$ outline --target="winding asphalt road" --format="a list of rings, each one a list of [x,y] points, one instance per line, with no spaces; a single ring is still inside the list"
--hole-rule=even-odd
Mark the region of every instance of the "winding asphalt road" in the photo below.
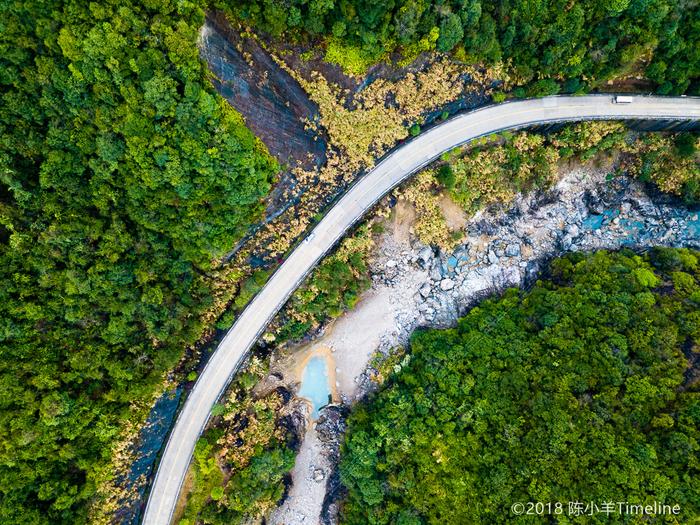
[[[500,131],[559,121],[604,120],[677,120],[700,121],[700,98],[635,97],[630,104],[615,103],[613,96],[603,95],[574,97],[553,97],[504,103],[487,107],[457,116],[431,129],[396,149],[357,181],[331,209],[301,244],[291,253],[238,318],[213,354],[189,395],[172,431],[159,464],[143,519],[144,525],[169,525],[197,441],[209,418],[211,409],[222,393],[247,353],[271,320],[306,276],[343,235],[385,194],[444,152],[478,137]]]

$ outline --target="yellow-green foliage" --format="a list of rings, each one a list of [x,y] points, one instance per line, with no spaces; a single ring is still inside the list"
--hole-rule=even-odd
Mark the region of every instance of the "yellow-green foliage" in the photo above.
[[[572,125],[559,132],[547,136],[526,132],[513,134],[504,133],[500,142],[483,148],[467,148],[463,156],[450,155],[446,158],[454,178],[447,188],[452,199],[467,211],[472,212],[491,204],[508,202],[518,193],[536,187],[547,187],[557,180],[559,159],[574,156],[580,160],[587,160],[609,149],[630,149],[625,142],[626,130],[620,123],[594,122]]]
[[[397,142],[408,136],[408,127],[427,112],[457,98],[464,90],[464,83],[460,76],[463,71],[456,65],[446,60],[437,60],[424,71],[417,73],[409,73],[403,78],[395,82],[380,79],[372,83],[354,96],[342,91],[319,74],[315,73],[310,81],[288,69],[308,92],[312,100],[318,104],[321,116],[320,123],[329,135],[330,143],[344,154],[345,165],[343,169],[353,172],[360,168],[371,166],[374,160]]]
[[[680,135],[674,138],[657,134],[649,134],[637,141],[636,146],[640,154],[630,158],[626,161],[626,166],[633,175],[656,184],[662,191],[681,196],[690,204],[700,202],[700,157],[698,153],[700,149],[700,137],[691,135]],[[683,149],[679,145],[681,141],[685,142],[687,148]]]
[[[282,405],[282,401],[278,394],[274,393],[259,400],[249,396],[242,401],[233,398],[226,406],[227,411],[223,417],[225,422],[224,429],[224,435],[218,440],[218,444],[222,447],[220,451],[226,462],[231,468],[238,469],[245,468],[249,463],[252,457],[261,451],[272,442],[282,440],[284,436],[284,431],[276,425],[276,414]],[[241,419],[245,419],[245,426],[240,425]]]
[[[519,192],[530,188],[533,184],[548,185],[555,179],[559,154],[556,148],[545,145],[544,136],[520,132],[512,141],[486,149],[481,149],[468,152],[464,157],[456,159],[450,164],[455,177],[454,187],[450,191],[450,197],[468,212],[473,212],[482,207],[497,203],[508,202]]]
[[[347,156],[354,166],[359,167],[361,163],[370,164],[374,156],[372,152],[406,137],[408,133],[402,124],[403,120],[397,108],[386,108],[381,105],[365,104],[363,99],[356,101],[357,106],[351,110],[346,107],[347,99],[336,87],[331,85],[319,74],[314,74],[314,83],[306,83],[305,87],[310,93],[312,98],[319,106],[321,114],[320,124],[326,129],[332,144],[337,145]]]
[[[435,187],[434,170],[428,169],[418,174],[410,185],[398,193],[399,198],[411,202],[416,209],[417,215],[416,221],[413,226],[415,235],[422,243],[440,246],[444,249],[450,249],[456,244],[456,240],[449,231],[446,220],[439,206],[439,196]]]
[[[349,74],[358,76],[364,74],[368,68],[379,61],[380,57],[376,55],[369,54],[361,48],[352,45],[346,44],[339,40],[332,38],[328,42],[324,59],[328,62],[341,66],[344,71]]]
[[[625,152],[629,147],[625,139],[629,133],[624,125],[618,122],[584,122],[568,126],[559,132],[547,136],[547,141],[560,150],[562,157],[568,157],[574,155],[584,161],[592,158],[601,152],[612,149]]]

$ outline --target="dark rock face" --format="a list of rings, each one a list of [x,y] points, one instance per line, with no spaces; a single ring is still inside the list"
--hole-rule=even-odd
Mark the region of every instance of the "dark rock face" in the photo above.
[[[328,477],[325,494],[320,517],[323,525],[336,525],[338,521],[338,504],[345,495],[345,489],[341,482],[338,470],[340,442],[342,442],[346,426],[345,420],[349,410],[347,406],[329,406],[323,410],[316,424],[316,430],[319,440],[324,443],[324,452],[330,459],[331,463],[334,467]]]
[[[133,446],[134,456],[137,458],[124,478],[118,480],[117,485],[126,488],[126,493],[130,495],[126,501],[121,502],[122,506],[114,515],[113,522],[122,525],[136,525],[139,521],[145,506],[145,496],[148,484],[144,482],[154,474],[154,468],[158,453],[164,444],[169,431],[174,421],[182,392],[182,387],[177,388],[166,392],[156,401],[136,442]]]
[[[348,409],[346,407],[330,406],[323,409],[322,413],[316,423],[316,430],[320,441],[324,443],[336,443],[340,437],[344,434],[346,426],[345,423],[345,418]]]
[[[285,409],[286,414],[280,418],[278,424],[283,427],[288,431],[288,440],[287,445],[296,452],[298,452],[306,430],[307,422],[307,412],[305,403],[297,398],[292,398],[291,402],[286,404]]]
[[[305,129],[305,120],[313,121],[318,118],[318,109],[295,80],[275,63],[272,59],[253,39],[240,37],[238,31],[230,26],[222,13],[210,12],[207,16],[200,47],[202,57],[214,75],[213,83],[218,92],[245,118],[247,126],[263,141],[270,151],[283,165],[294,166],[299,165],[307,169],[325,163],[325,145],[312,130]]]

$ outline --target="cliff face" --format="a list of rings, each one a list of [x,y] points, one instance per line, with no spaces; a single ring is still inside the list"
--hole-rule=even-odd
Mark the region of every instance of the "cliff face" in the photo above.
[[[298,83],[267,54],[253,38],[241,38],[238,30],[232,27],[222,13],[208,12],[200,37],[200,53],[213,75],[212,82],[219,93],[245,118],[247,126],[265,143],[271,153],[286,167],[300,166],[306,169],[321,165],[325,160],[325,142],[317,139],[316,134],[305,126],[305,122],[315,120],[318,116],[318,109]]]

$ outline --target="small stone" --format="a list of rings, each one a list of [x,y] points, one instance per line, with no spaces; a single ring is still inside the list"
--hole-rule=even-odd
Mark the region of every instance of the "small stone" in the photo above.
[[[323,469],[317,468],[313,470],[313,480],[318,483],[319,483],[325,479],[325,473]]]
[[[387,262],[385,266],[388,268],[394,268],[396,267],[398,263],[394,260],[393,259],[388,261]]]
[[[440,282],[440,286],[441,290],[446,291],[448,291],[453,289],[455,284],[453,280],[448,278],[449,279],[444,279]]]
[[[419,290],[419,294],[423,297],[426,298],[430,295],[431,291],[431,287],[428,283],[424,283]]]
[[[499,262],[499,258],[495,252],[491,250],[489,250],[488,255],[488,261],[492,264],[496,264]]]
[[[431,271],[430,274],[430,278],[434,281],[440,281],[442,278],[442,274],[439,267],[435,266]]]
[[[452,256],[456,259],[457,259],[457,264],[459,264],[464,261],[468,259],[468,250],[464,247],[460,247],[460,248],[454,251]]]

